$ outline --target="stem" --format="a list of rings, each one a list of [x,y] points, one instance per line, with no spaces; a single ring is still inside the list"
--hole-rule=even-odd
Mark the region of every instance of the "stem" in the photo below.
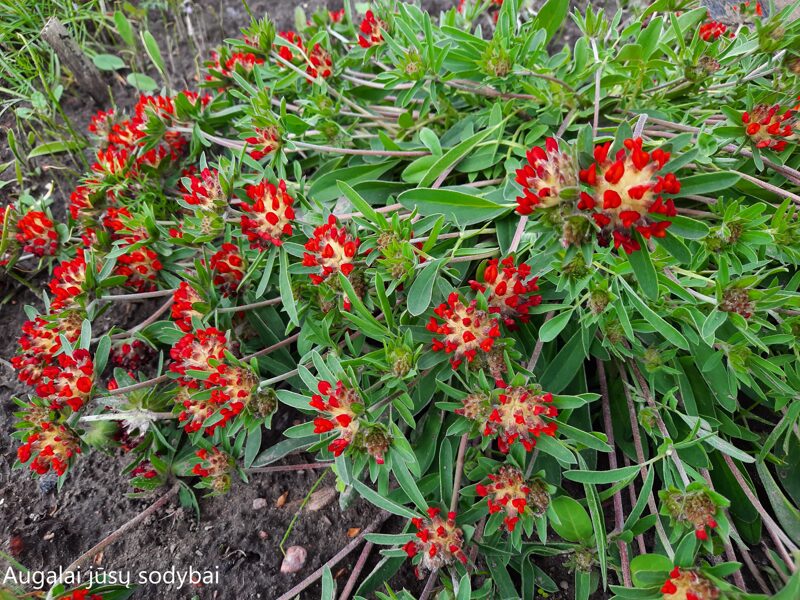
[[[238,306],[219,308],[215,311],[219,314],[236,313],[279,304],[282,302],[282,298],[278,297],[254,303]]]
[[[610,470],[616,469],[618,465],[616,454],[616,448],[612,422],[608,388],[606,374],[603,362],[599,359],[596,359],[598,378],[601,391],[604,427],[608,443],[611,448],[608,458]],[[624,540],[618,538],[617,543],[620,554],[620,559],[622,574],[622,584],[629,589],[632,584],[627,544]],[[620,535],[624,529],[623,507],[621,491],[617,490],[613,497],[613,502],[615,518],[615,529]]]
[[[118,301],[131,301],[143,299],[158,298],[171,295],[177,290],[174,289],[169,289],[165,290],[157,290],[157,291],[114,295],[107,295],[99,297],[101,300]]]
[[[157,377],[128,386],[119,388],[115,390],[109,390],[110,393],[106,396],[99,397],[100,400],[107,398],[110,398],[122,395],[157,385],[168,380],[170,375],[166,373]]]
[[[348,579],[344,589],[339,597],[339,600],[348,600],[352,592],[354,591],[358,578],[364,567],[374,544],[368,541],[365,545]]]
[[[249,473],[264,473],[285,472],[289,472],[314,469],[321,469],[330,467],[335,463],[331,461],[326,462],[321,462],[285,465],[270,466],[245,469]]]
[[[740,176],[741,178],[754,184],[781,197],[790,197],[795,203],[800,204],[800,196],[757,178],[741,172],[733,170],[731,172]]]
[[[121,412],[91,415],[87,415],[80,417],[79,422],[110,421],[122,421],[138,419],[146,419],[149,421],[175,419],[177,416],[170,412],[157,412],[141,409],[126,411]]]
[[[459,446],[457,457],[455,474],[452,494],[450,506],[450,512],[456,512],[458,504],[459,495],[464,465],[465,455],[468,442],[468,434],[466,433],[462,435]]]
[[[253,358],[263,356],[293,343],[299,338],[300,333],[299,332],[287,338],[268,347],[246,356],[242,358],[243,361],[247,361]]]
[[[592,129],[593,141],[597,136],[597,132],[599,124],[600,98],[602,70],[602,64],[600,64],[595,72],[595,85],[594,102],[593,125]],[[593,38],[590,40],[595,62],[600,63],[600,60],[595,39]]]
[[[436,582],[436,577],[439,569],[433,569],[430,573],[422,592],[418,600],[428,600],[432,593]]]
[[[402,209],[403,205],[399,203],[394,204],[379,208],[373,210],[377,213],[385,213],[394,211]],[[338,221],[342,221],[347,220],[358,217],[364,217],[364,214],[360,212],[355,212],[351,213],[347,213],[337,216]]]
[[[534,350],[526,367],[528,371],[533,371],[538,361],[540,355],[542,351],[544,342],[540,339],[538,339],[535,346]],[[553,318],[555,311],[549,311],[545,316],[543,325]]]
[[[382,512],[377,518],[364,529],[346,546],[318,569],[301,582],[279,597],[277,600],[292,600],[315,582],[321,578],[326,567],[331,568],[337,564],[358,546],[365,536],[379,528],[388,517],[388,513]]]
[[[418,157],[431,155],[429,151],[403,151],[381,150],[373,150],[353,148],[341,148],[325,145],[318,145],[305,142],[295,141],[291,142],[299,149],[313,150],[314,151],[351,155],[370,156],[399,157]]]
[[[165,312],[169,309],[173,302],[173,298],[169,298],[162,306],[146,319],[127,331],[114,334],[110,336],[111,340],[115,340],[126,339],[136,332],[141,330],[153,323]]]

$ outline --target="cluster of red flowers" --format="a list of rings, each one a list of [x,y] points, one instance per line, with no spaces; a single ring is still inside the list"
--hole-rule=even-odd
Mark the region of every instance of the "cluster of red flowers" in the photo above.
[[[251,248],[267,249],[270,245],[280,246],[282,242],[280,238],[284,235],[289,236],[293,234],[292,221],[295,217],[293,206],[294,200],[286,191],[286,184],[282,179],[277,187],[267,181],[263,181],[257,185],[248,185],[245,191],[253,204],[243,202],[240,206],[245,213],[241,218],[241,226],[243,234],[248,238]]]
[[[210,61],[206,63],[206,67],[213,72],[206,75],[204,79],[217,85],[224,85],[226,80],[230,79],[233,73],[248,74],[258,65],[264,64],[264,59],[252,53],[233,52],[223,63],[216,51],[212,51]]]
[[[17,231],[16,240],[21,244],[23,252],[29,252],[38,257],[55,255],[58,247],[58,236],[53,222],[43,211],[29,210],[20,217],[16,224]]]
[[[470,285],[473,290],[486,294],[489,307],[489,313],[498,314],[508,328],[516,326],[517,321],[526,322],[530,319],[529,309],[540,304],[542,299],[540,295],[533,294],[539,289],[537,285],[538,277],[531,277],[531,268],[524,263],[517,267],[512,256],[508,256],[501,261],[495,258],[490,260],[480,277],[481,281],[471,280]]]
[[[720,590],[709,580],[693,570],[685,569],[676,566],[670,573],[668,578],[661,588],[663,600],[717,600],[720,596]]]
[[[17,449],[17,456],[20,462],[25,464],[30,462],[29,466],[36,474],[43,475],[52,469],[59,476],[63,475],[66,471],[72,458],[81,452],[79,439],[68,427],[47,422],[43,422],[33,428],[33,432],[27,437],[26,442]]]
[[[212,255],[209,262],[213,275],[213,283],[223,296],[229,296],[236,293],[245,273],[244,261],[237,246],[231,243],[223,243],[218,251]]]
[[[194,304],[202,302],[202,299],[193,286],[186,282],[181,282],[173,295],[173,301],[171,309],[171,315],[177,326],[186,333],[190,332],[193,328],[192,321],[192,317],[202,317],[202,314],[194,308]]]
[[[794,113],[792,109],[783,110],[778,104],[770,106],[763,104],[758,104],[751,111],[743,113],[742,119],[746,132],[750,139],[757,148],[768,149],[777,152],[783,151],[787,145],[787,141],[793,137]]]
[[[314,230],[313,237],[306,242],[302,266],[320,268],[320,272],[308,274],[313,284],[319,285],[336,272],[340,272],[348,277],[354,268],[353,261],[357,253],[360,242],[358,238],[353,239],[344,227],[337,227],[337,222],[334,216],[330,215],[326,224],[319,226]]]
[[[553,400],[552,393],[543,393],[539,390],[518,386],[501,388],[498,398],[498,402],[494,404],[483,426],[483,432],[485,436],[496,435],[500,451],[506,453],[514,442],[519,441],[528,452],[533,451],[537,438],[543,435],[554,437],[558,427],[556,422],[550,420],[558,416],[558,409],[552,404]]]
[[[363,409],[363,402],[357,391],[345,387],[342,381],[337,381],[335,386],[326,381],[319,381],[318,386],[318,394],[314,394],[309,404],[322,414],[314,419],[314,433],[323,434],[335,431],[339,436],[329,444],[328,449],[336,456],[340,456],[351,443],[359,429],[358,415]],[[324,395],[328,399],[323,399]]]
[[[231,481],[232,459],[226,454],[216,448],[212,447],[210,450],[202,449],[198,450],[195,454],[198,460],[192,470],[193,474],[203,479],[201,485],[211,489],[213,494],[221,494],[226,492],[230,489]]]
[[[138,339],[132,339],[112,345],[109,356],[111,363],[116,366],[129,370],[137,370],[144,366],[153,355],[153,348],[142,340]]]
[[[568,153],[561,150],[556,139],[549,136],[546,140],[544,149],[537,146],[528,151],[526,155],[527,163],[517,170],[515,181],[523,187],[523,195],[516,198],[518,213],[524,215],[530,214],[535,208],[550,208],[559,204],[562,200],[561,195],[563,190],[571,188],[577,188],[577,169],[573,157]]]
[[[258,379],[252,371],[243,367],[226,363],[227,340],[225,334],[212,327],[185,334],[171,349],[170,355],[173,360],[169,367],[172,372],[181,375],[178,381],[180,387],[174,398],[179,420],[187,432],[193,433],[202,429],[206,420],[217,412],[221,418],[211,425],[205,427],[205,433],[210,436],[218,428],[223,427],[232,419],[241,413],[250,401],[258,383]]]
[[[281,138],[277,127],[270,127],[258,127],[254,129],[254,135],[246,138],[246,142],[254,148],[248,154],[255,160],[259,160],[277,151],[281,145]]]
[[[364,48],[368,48],[374,45],[382,44],[383,40],[381,29],[386,26],[381,20],[377,19],[371,10],[367,10],[365,16],[362,21],[359,28],[361,32],[358,38],[359,45]]]
[[[61,336],[72,344],[80,337],[82,321],[81,315],[76,311],[67,313],[54,318],[45,318],[38,315],[33,321],[26,321],[22,327],[22,334],[18,341],[19,353],[11,359],[12,365],[17,372],[19,380],[29,385],[35,386],[42,380],[44,367],[54,364],[56,355],[62,350]]]
[[[73,590],[69,596],[63,596],[58,600],[103,600],[103,596],[99,594],[94,594],[88,589],[84,589]]]
[[[279,33],[279,37],[298,49],[298,53],[305,65],[306,72],[310,81],[320,76],[327,79],[332,73],[332,60],[330,55],[326,49],[317,42],[313,47],[306,48],[302,39],[299,34],[293,31],[287,31]],[[286,62],[293,62],[297,57],[293,51],[291,46],[285,45],[281,45],[278,49],[278,55]]]
[[[712,42],[727,32],[727,27],[725,24],[711,19],[709,19],[701,25],[698,32],[700,38],[707,42]]]
[[[452,292],[446,301],[433,310],[438,317],[431,317],[426,327],[428,331],[442,338],[434,337],[432,341],[432,351],[443,351],[451,355],[451,364],[454,369],[459,367],[465,358],[469,363],[475,359],[479,351],[490,352],[496,339],[500,337],[499,321],[488,313],[477,308],[477,301],[473,300],[465,306],[457,292]]]
[[[665,236],[665,231],[672,222],[668,220],[653,221],[649,216],[672,217],[677,214],[673,201],[662,197],[662,193],[677,194],[680,190],[680,183],[673,173],[657,174],[669,160],[670,154],[659,148],[649,153],[643,150],[641,138],[625,139],[624,146],[614,156],[610,157],[611,142],[595,146],[594,161],[588,168],[579,172],[580,181],[590,189],[581,193],[577,209],[589,211],[596,224],[601,228],[600,241],[604,244],[609,243],[608,234],[612,236],[615,249],[621,247],[629,254],[639,249],[640,245],[633,235],[636,230],[645,238]]]
[[[412,523],[417,529],[416,538],[406,543],[403,548],[409,558],[421,557],[417,569],[418,577],[420,573],[420,566],[422,571],[434,571],[458,561],[465,565],[467,561],[467,557],[463,550],[463,532],[456,524],[456,513],[448,512],[446,520],[440,516],[440,509],[433,507],[427,510],[427,518],[413,518]]]
[[[216,212],[227,204],[227,199],[221,187],[218,170],[205,167],[197,176],[193,173],[188,173],[188,180],[187,193],[184,194],[183,198],[186,203],[203,211]]]
[[[77,411],[84,405],[92,390],[94,383],[94,365],[89,351],[84,349],[75,349],[71,354],[63,353],[57,355],[52,363],[42,367],[41,376],[35,387],[37,395],[50,402],[52,410],[61,410],[68,406],[72,411]]]
[[[525,513],[528,503],[528,497],[532,492],[531,487],[527,485],[521,471],[514,467],[502,466],[497,474],[487,475],[491,482],[489,485],[479,484],[475,487],[477,494],[482,497],[488,497],[488,506],[490,515],[503,511],[506,513],[503,522],[509,532],[513,532],[519,520],[521,514]]]

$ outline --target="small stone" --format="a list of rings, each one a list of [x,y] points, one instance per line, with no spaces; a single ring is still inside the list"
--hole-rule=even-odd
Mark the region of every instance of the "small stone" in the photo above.
[[[328,487],[312,493],[306,506],[307,511],[319,511],[332,502],[336,497],[337,493],[335,487]]]
[[[51,531],[46,533],[45,533],[43,537],[43,540],[48,541],[50,541],[54,539],[55,535],[55,533]]]
[[[253,510],[261,510],[267,507],[267,500],[264,498],[255,498],[252,503],[252,506]]]
[[[287,549],[286,554],[281,564],[280,571],[285,574],[292,574],[301,570],[305,563],[307,556],[307,552],[305,548],[301,546],[292,546]]]
[[[269,535],[266,531],[262,530],[261,529],[258,533],[258,537],[262,540],[264,540],[268,539]]]
[[[354,528],[349,528],[347,532],[347,537],[352,538],[359,534],[361,530],[361,528],[353,527]]]
[[[286,503],[288,496],[288,491],[286,491],[278,498],[275,504],[276,508],[281,508]]]

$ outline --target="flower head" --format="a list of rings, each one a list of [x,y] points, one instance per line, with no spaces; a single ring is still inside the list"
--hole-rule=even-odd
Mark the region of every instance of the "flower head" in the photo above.
[[[466,359],[469,363],[475,359],[479,351],[487,353],[491,350],[496,339],[500,337],[500,331],[498,321],[488,313],[478,309],[474,299],[466,306],[461,300],[457,292],[452,292],[446,301],[433,310],[439,318],[431,317],[426,328],[436,336],[432,341],[434,351],[443,351],[451,355],[451,364],[455,369]]]
[[[552,419],[558,415],[558,410],[552,405],[553,395],[531,387],[509,386],[499,390],[498,398],[484,426],[484,435],[498,435],[498,447],[503,452],[508,452],[510,445],[517,441],[521,442],[527,451],[531,451],[536,443],[536,439],[542,435],[555,436],[557,425]]]
[[[202,318],[202,313],[194,308],[194,304],[204,301],[194,288],[188,282],[181,282],[173,295],[173,301],[171,309],[171,315],[177,326],[183,331],[188,333],[193,329],[192,317]]]
[[[784,112],[778,103],[772,106],[764,104],[758,104],[751,111],[742,113],[742,121],[745,126],[746,133],[754,145],[758,148],[765,148],[777,152],[781,152],[786,148],[787,140],[793,137],[793,109],[788,109]]]
[[[65,425],[57,425],[50,422],[40,423],[39,429],[28,436],[25,443],[17,449],[17,457],[21,463],[26,464],[30,461],[29,468],[39,475],[44,475],[52,469],[59,477],[64,474],[75,455],[81,453],[79,437]]]
[[[216,448],[212,447],[210,450],[200,449],[195,453],[197,462],[192,469],[193,474],[203,479],[199,487],[203,487],[211,489],[211,494],[216,495],[225,493],[230,489],[231,481],[231,472],[233,468],[233,459],[229,456]]]
[[[235,52],[231,54],[229,58],[225,62],[224,69],[220,70],[224,75],[229,77],[234,72],[250,73],[257,66],[265,63],[264,59],[252,53]]]
[[[170,363],[170,370],[185,377],[188,370],[211,372],[217,371],[219,364],[211,364],[211,361],[222,362],[225,357],[224,353],[227,348],[227,340],[224,333],[212,327],[185,334],[170,350],[170,355],[174,362]]]
[[[454,563],[456,560],[466,565],[467,558],[463,550],[463,532],[455,523],[456,514],[452,512],[448,513],[446,518],[441,518],[439,508],[429,508],[427,518],[413,518],[412,523],[417,529],[416,538],[406,543],[403,548],[410,558],[420,557],[418,565],[422,571],[433,571]]]
[[[155,290],[157,273],[164,268],[156,252],[145,245],[135,250],[117,257],[117,264],[114,271],[115,275],[123,276],[127,278],[125,285],[139,292]]]
[[[183,197],[184,201],[200,210],[215,212],[227,205],[227,198],[222,188],[217,170],[206,167],[197,175],[190,173],[188,191]]]
[[[314,419],[314,433],[321,434],[332,432],[338,433],[338,437],[329,444],[328,449],[336,456],[340,456],[352,441],[359,428],[358,413],[363,407],[363,401],[356,390],[345,387],[343,381],[337,381],[335,386],[326,381],[320,381],[318,385],[318,394],[314,394],[309,404],[321,414]]]
[[[509,532],[513,532],[520,517],[527,510],[535,516],[543,515],[549,504],[549,496],[546,485],[541,480],[534,480],[530,485],[526,483],[522,472],[515,467],[502,466],[496,474],[488,474],[491,483],[487,485],[478,484],[476,491],[479,496],[488,497],[488,506],[490,514],[505,512],[505,516],[503,522]]]
[[[16,225],[17,230],[16,237],[21,246],[23,251],[31,253],[38,257],[51,256],[56,253],[58,246],[58,235],[51,219],[42,211],[30,210],[19,218]]]
[[[242,215],[241,220],[242,231],[250,242],[251,248],[260,248],[265,249],[272,245],[279,246],[283,243],[280,238],[284,235],[290,236],[292,232],[292,221],[295,217],[293,206],[294,199],[286,192],[286,184],[282,179],[277,187],[269,182],[263,181],[257,185],[250,185],[245,189],[253,204],[242,202],[240,208],[247,213]]]
[[[71,354],[63,353],[56,356],[54,361],[42,369],[42,376],[35,388],[37,393],[41,398],[49,401],[52,409],[60,410],[67,406],[74,411],[78,411],[89,398],[94,384],[94,367],[91,355],[88,350],[80,348],[74,350]]]
[[[530,319],[529,310],[541,303],[541,296],[533,294],[539,289],[537,285],[538,277],[530,277],[530,267],[524,263],[516,268],[513,257],[509,256],[500,261],[496,258],[489,261],[481,276],[481,281],[471,280],[470,284],[473,290],[486,293],[490,313],[499,315],[508,327],[515,326],[517,318],[524,323]]]
[[[210,261],[210,267],[213,273],[213,283],[224,296],[229,296],[236,293],[245,273],[244,262],[237,246],[231,243],[223,243],[220,250],[211,256]]]
[[[70,196],[69,210],[72,220],[91,220],[95,218],[97,211],[95,206],[98,194],[95,186],[97,182],[96,180],[87,180],[81,185],[77,186]]]
[[[317,43],[313,46],[308,55],[309,64],[306,69],[307,74],[314,79],[318,77],[328,78],[332,73],[332,60],[330,55],[324,47]]]
[[[674,488],[659,493],[664,503],[664,507],[674,521],[688,524],[695,532],[695,536],[702,541],[708,539],[708,533],[706,528],[714,530],[717,526],[717,519],[718,506],[705,487],[698,487],[694,490],[690,487],[685,492]]]
[[[594,153],[594,162],[586,169],[580,171],[580,179],[591,191],[581,193],[578,208],[590,212],[595,222],[601,229],[601,243],[608,243],[608,233],[612,235],[615,248],[621,247],[629,254],[639,249],[639,243],[632,236],[636,230],[645,238],[665,236],[665,231],[671,224],[670,220],[652,221],[651,216],[673,217],[677,214],[672,200],[662,198],[661,193],[677,194],[680,190],[680,183],[672,173],[657,175],[671,156],[659,148],[650,153],[643,150],[641,138],[625,139],[624,145],[613,158],[609,157],[611,142],[596,146]]]
[[[353,239],[344,227],[337,227],[335,217],[330,215],[327,223],[315,229],[312,238],[308,240],[305,246],[306,251],[303,258],[303,265],[309,267],[320,267],[320,272],[308,274],[313,284],[318,285],[337,272],[347,276],[354,270],[353,261],[357,253],[360,242],[358,238]]]
[[[744,319],[749,319],[755,310],[755,302],[751,300],[749,291],[747,288],[732,286],[725,289],[722,294],[722,298],[719,307],[720,311],[735,313],[741,315]]]
[[[709,19],[700,26],[698,32],[700,38],[707,42],[713,42],[721,36],[726,33],[727,29],[726,25],[720,22],[710,19]]]
[[[248,154],[255,160],[259,160],[277,151],[281,145],[281,140],[279,132],[276,127],[267,127],[263,128],[255,128],[253,136],[246,138],[247,143],[253,147]]]
[[[564,189],[577,187],[577,167],[572,156],[560,150],[558,142],[555,138],[550,137],[546,139],[545,148],[535,147],[527,152],[527,163],[517,170],[515,179],[523,188],[523,195],[517,198],[517,213],[524,215],[530,214],[535,208],[549,208],[557,205],[562,201],[561,194]]]
[[[381,30],[384,26],[383,22],[375,17],[374,13],[370,10],[367,10],[359,28],[361,33],[358,38],[359,45],[364,48],[368,48],[374,45],[381,44],[383,41]]]
[[[142,340],[138,339],[132,339],[119,342],[112,345],[109,356],[111,363],[114,365],[127,370],[139,370],[150,360],[153,354],[153,348]]]
[[[720,591],[712,582],[694,570],[684,569],[676,566],[670,573],[669,577],[662,586],[661,591],[663,600],[717,600],[720,596]]]
[[[47,317],[37,316],[34,320],[25,322],[22,327],[22,334],[18,341],[18,354],[11,358],[12,365],[18,373],[19,380],[30,385],[37,385],[43,376],[43,369],[54,362],[57,354],[62,348],[61,335],[71,344],[77,341],[80,336],[83,318],[81,314],[76,311],[71,311],[55,317]]]
[[[113,108],[106,111],[100,110],[91,117],[88,127],[88,131],[93,134],[102,139],[107,139],[109,134],[111,133],[111,128],[114,122],[115,114]]]

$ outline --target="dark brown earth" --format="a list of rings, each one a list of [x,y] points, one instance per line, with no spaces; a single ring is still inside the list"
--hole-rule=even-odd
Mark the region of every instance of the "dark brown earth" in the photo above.
[[[219,572],[219,583],[200,587],[143,586],[133,598],[163,599],[274,599],[313,572],[349,542],[348,529],[364,527],[378,515],[370,505],[358,500],[343,512],[335,500],[321,511],[300,514],[284,546],[303,545],[309,553],[304,569],[293,575],[280,574],[282,555],[279,545],[300,503],[323,471],[305,471],[253,475],[250,484],[235,483],[224,497],[201,499],[201,520],[172,502],[93,559],[94,568],[125,573],[136,579],[139,572],[197,569]],[[154,499],[129,499],[126,478],[120,474],[127,461],[120,453],[91,452],[77,463],[59,494],[21,470],[12,470],[17,445],[10,437],[14,422],[12,397],[30,392],[3,363],[0,367],[0,551],[10,554],[29,570],[44,571],[64,566],[152,503]],[[241,4],[233,0],[217,2],[195,1],[181,23],[174,13],[149,12],[148,29],[156,36],[168,61],[174,84],[192,88],[198,66],[220,40],[235,36],[250,21]],[[0,298],[12,293],[13,299],[0,307],[0,357],[7,359],[15,353],[18,333],[26,318],[21,307],[27,303],[42,309],[39,297],[29,290],[0,281]],[[75,174],[61,169],[62,164],[53,159],[40,161],[42,174],[27,183],[31,191],[40,194],[51,180],[55,185],[53,212],[58,219],[65,216],[66,200],[75,183]],[[295,4],[281,0],[249,1],[253,15],[270,14],[279,29],[292,27]],[[75,126],[84,129],[97,107],[69,88],[62,105]],[[550,598],[571,598],[571,576],[558,559],[538,563],[563,589]],[[112,317],[121,325],[138,323],[154,309],[154,304],[132,303]],[[421,588],[407,565],[388,583],[395,589],[405,587],[418,594]],[[134,103],[135,92],[108,78],[116,102],[123,107]],[[332,570],[341,590],[359,553],[360,548]],[[283,413],[273,421],[274,429],[263,445],[274,444],[293,416]],[[449,1],[429,0],[423,3],[432,12],[451,6]],[[14,121],[6,113],[0,120],[2,137]],[[314,585],[300,597],[319,598],[319,587]],[[379,558],[375,548],[364,572],[369,573]],[[390,520],[382,527],[385,532],[398,531],[400,524]],[[300,4],[309,12],[325,2],[314,1]],[[313,461],[312,456],[295,456],[290,461],[298,463]],[[2,191],[10,199],[18,192],[12,184]],[[0,162],[11,159],[5,144],[0,153]],[[266,501],[265,508],[255,509],[253,503],[258,497]],[[286,504],[280,508],[275,505],[282,494],[288,494]],[[329,473],[319,488],[335,484]],[[47,283],[42,275],[32,281],[36,287]],[[187,18],[195,34],[187,38]],[[0,554],[1,574],[8,566]],[[13,172],[5,172],[2,179],[13,179]]]

